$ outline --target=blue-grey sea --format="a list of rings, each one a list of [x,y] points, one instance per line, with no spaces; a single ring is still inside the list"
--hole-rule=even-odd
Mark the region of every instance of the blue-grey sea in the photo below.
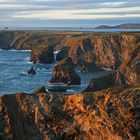
[[[22,30],[24,31],[28,30],[26,31],[31,30],[41,30],[56,31],[74,31],[89,32],[131,32],[140,31],[140,29],[126,29],[128,28],[124,29],[96,29],[93,27],[94,28],[90,27],[9,27],[8,29],[2,28],[0,28],[0,30],[20,30],[18,31]]]
[[[46,88],[51,85],[49,85],[48,80],[50,79],[51,75],[52,68],[56,65],[56,63],[52,64],[34,64],[31,62],[30,61],[30,51],[10,50],[0,50],[0,94],[9,94],[19,92],[26,92],[30,93],[40,86],[45,86]],[[85,88],[86,88],[87,84],[91,77],[92,74],[92,76],[97,75],[94,73],[84,74],[77,71],[82,79],[82,85],[80,86],[69,86],[67,93],[70,93],[79,92]],[[37,73],[36,75],[28,75],[27,72],[31,67],[32,66],[33,66]]]
[[[48,81],[51,77],[53,67],[58,63],[56,62],[53,64],[34,64],[31,62],[30,61],[30,51],[12,50],[0,50],[0,95],[7,94],[9,94],[19,92],[24,92],[31,93],[37,88],[41,86],[45,86],[46,88],[51,86],[53,86],[49,84]],[[88,73],[82,73],[78,70],[76,70],[79,75],[81,78],[81,85],[79,86],[69,86],[67,87],[68,89],[66,93],[66,94],[77,93],[85,89],[86,88],[89,81],[92,77],[96,77],[101,75],[105,73],[106,72]],[[36,71],[37,72],[36,75],[28,75],[27,73],[31,66],[34,66],[34,68]]]

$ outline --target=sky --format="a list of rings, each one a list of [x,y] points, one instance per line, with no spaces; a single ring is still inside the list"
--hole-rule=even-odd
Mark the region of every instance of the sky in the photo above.
[[[125,23],[140,23],[140,0],[0,0],[0,27],[94,27],[100,25],[115,25]]]

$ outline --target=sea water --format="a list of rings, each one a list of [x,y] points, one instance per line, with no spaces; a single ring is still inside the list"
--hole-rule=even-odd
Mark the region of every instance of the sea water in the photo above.
[[[31,93],[39,87],[41,86],[45,86],[46,88],[49,86],[48,82],[52,75],[52,70],[54,66],[55,66],[57,62],[56,62],[52,64],[34,64],[31,62],[30,61],[30,51],[12,50],[0,50],[0,95],[7,94],[15,93],[20,92],[24,92]],[[87,87],[88,83],[91,78],[96,77],[102,74],[104,72],[90,73],[82,73],[78,70],[76,70],[79,75],[81,78],[81,85],[79,86],[70,86],[66,87],[68,88],[67,92],[64,93],[66,94],[77,93],[82,91]],[[36,71],[36,75],[28,75],[28,71],[31,67],[32,65]]]

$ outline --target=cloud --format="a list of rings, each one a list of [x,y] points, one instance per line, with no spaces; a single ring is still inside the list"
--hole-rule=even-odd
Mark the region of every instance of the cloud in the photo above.
[[[54,10],[50,11],[46,11],[30,12],[32,13],[26,12],[19,12],[15,15],[12,17],[17,18],[34,18],[38,17],[39,19],[43,18],[42,19],[48,18],[49,19],[89,19],[110,18],[121,18],[125,16],[126,17],[140,17],[140,7],[131,7],[127,8],[103,8],[93,9],[71,10],[58,10],[60,11]],[[131,14],[131,13],[128,14],[126,13],[130,11],[134,13]],[[119,13],[122,12],[122,14]],[[139,12],[138,14],[136,13]]]
[[[87,20],[87,27],[89,24],[89,20],[100,21],[108,20],[108,21],[116,19],[119,21],[123,21],[123,18],[128,19],[130,23],[133,18],[132,22],[139,21],[140,19],[140,3],[139,1],[127,0],[124,1],[120,0],[113,0],[115,1],[109,0],[57,0],[0,0],[0,26],[4,24],[4,21],[6,25],[8,23],[6,22],[11,22],[11,25],[19,26],[19,22],[20,26],[24,25],[21,23],[18,21],[25,21],[27,22],[23,23],[29,25],[29,23],[33,25],[35,24],[30,21],[37,21],[40,23],[40,26],[45,25],[45,21],[63,21],[62,25],[63,25],[64,21],[74,21],[80,20],[84,21],[85,24]],[[83,24],[78,22],[79,26]],[[41,24],[39,21],[42,21]],[[102,21],[101,24],[103,24]]]
[[[101,6],[116,7],[121,6],[126,4],[128,2],[104,2],[100,4],[102,5]]]

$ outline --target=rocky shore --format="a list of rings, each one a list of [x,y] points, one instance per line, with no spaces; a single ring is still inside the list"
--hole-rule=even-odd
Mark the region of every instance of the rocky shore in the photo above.
[[[102,71],[105,67],[111,71],[96,78],[90,77],[91,79],[85,90],[79,94],[69,95],[64,95],[63,93],[57,94],[49,94],[44,87],[38,89],[31,94],[21,93],[0,96],[0,139],[9,140],[83,140],[140,140],[140,32],[112,33],[95,33],[69,32],[37,31],[27,32],[29,31],[2,31],[0,34],[0,49],[20,49],[26,50],[31,49],[31,53],[30,60],[35,63],[52,64],[50,63],[58,62],[52,71],[52,76],[49,82],[52,83],[63,83],[69,85],[81,85],[81,80],[75,69],[85,73],[88,72],[93,73],[96,71]],[[54,54],[55,50],[59,53],[55,56]]]

